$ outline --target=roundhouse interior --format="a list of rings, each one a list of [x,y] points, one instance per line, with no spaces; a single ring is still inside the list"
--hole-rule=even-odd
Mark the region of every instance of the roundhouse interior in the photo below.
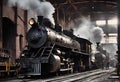
[[[80,23],[82,23],[82,20],[80,20],[84,17],[90,20],[95,26],[99,26],[99,24],[96,23],[96,21],[103,20],[105,21],[105,24],[100,26],[103,29],[104,33],[104,39],[103,44],[107,43],[107,42],[111,43],[110,38],[112,37],[116,39],[116,38],[117,36],[117,29],[114,29],[114,26],[110,25],[109,24],[109,20],[113,19],[111,18],[116,18],[117,16],[118,11],[117,10],[117,0],[47,0],[45,1],[49,1],[55,8],[55,12],[53,15],[56,24],[60,24],[62,27],[62,29],[68,29],[79,26]],[[34,16],[34,12],[24,10],[16,6],[10,8],[7,2],[9,1],[7,0],[0,0],[0,52],[1,50],[0,55],[3,53],[6,54],[8,53],[4,52],[4,49],[9,51],[10,53],[10,65],[13,65],[13,67],[16,63],[16,58],[17,60],[20,56],[22,50],[25,49],[25,48],[27,44],[26,37],[26,33],[28,30],[29,29],[28,20],[33,14]],[[85,58],[85,55],[83,59],[85,64],[90,63],[85,61],[85,60],[90,59],[86,56]],[[84,49],[85,46],[90,46],[88,45],[84,44],[80,47]],[[91,50],[87,49],[88,54]],[[116,44],[117,40],[116,40],[114,41],[116,42],[111,42]],[[89,41],[87,44],[91,44]],[[79,41],[82,42],[84,42],[84,38],[83,41]],[[45,0],[40,0],[40,1],[44,1]]]

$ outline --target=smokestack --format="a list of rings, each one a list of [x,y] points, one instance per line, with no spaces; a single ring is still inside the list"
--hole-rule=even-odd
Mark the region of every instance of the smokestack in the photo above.
[[[100,42],[96,42],[97,46],[98,48],[100,43]]]
[[[43,16],[38,16],[38,25],[42,25],[43,21]]]

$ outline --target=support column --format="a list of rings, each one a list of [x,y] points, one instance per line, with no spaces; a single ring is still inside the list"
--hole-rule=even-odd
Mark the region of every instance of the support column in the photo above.
[[[26,38],[26,33],[28,29],[28,11],[26,9],[24,12],[24,32],[23,43],[22,48],[26,48],[25,47],[27,43]]]
[[[2,45],[2,2],[4,1],[0,0],[0,48],[4,47]]]
[[[120,77],[120,0],[117,0],[117,5],[118,15],[117,13],[118,17],[118,39],[117,37],[118,45],[118,58],[117,71],[118,76]]]

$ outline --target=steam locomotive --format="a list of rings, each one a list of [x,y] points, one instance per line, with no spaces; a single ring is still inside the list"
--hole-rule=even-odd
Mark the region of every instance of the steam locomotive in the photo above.
[[[26,35],[26,39],[28,43],[27,48],[22,51],[20,58],[20,74],[23,75],[45,75],[54,73],[69,72],[78,72],[82,71],[89,70],[90,64],[91,45],[92,43],[89,41],[85,39],[74,36],[71,32],[67,31],[61,31],[61,27],[58,25],[57,24],[55,28],[51,28],[51,25],[49,21],[44,20],[42,16],[38,16],[38,20],[37,22],[32,18],[30,21],[31,27],[27,33]]]
[[[99,44],[101,43],[97,43],[97,49],[96,47],[97,50],[95,54],[95,58],[96,68],[100,68],[104,69],[104,68],[108,69],[109,67],[109,53],[105,50],[103,49],[102,45]]]
[[[103,48],[101,44],[99,43],[97,43],[97,45],[95,53],[91,54],[94,55],[94,61],[92,61],[92,66],[90,66],[94,69],[101,69],[99,68],[104,69],[109,69],[109,53],[105,50]]]

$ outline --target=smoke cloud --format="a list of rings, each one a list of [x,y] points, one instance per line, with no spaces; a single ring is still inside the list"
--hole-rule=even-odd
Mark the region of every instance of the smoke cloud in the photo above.
[[[111,43],[112,44],[109,43],[107,44],[103,44],[103,49],[107,50],[107,52],[112,53],[115,55],[116,55],[117,48],[117,44]]]
[[[94,26],[90,21],[88,18],[84,18],[84,16],[81,20],[82,22],[78,27],[74,28],[74,33],[75,35],[80,37],[83,38],[87,39],[94,43],[99,42],[101,42],[103,35],[104,32],[103,32],[102,28]]]
[[[98,27],[94,27],[92,30],[95,43],[96,42],[100,42],[102,40],[103,36],[103,32],[102,28]]]
[[[117,46],[117,44],[113,43],[110,43],[106,44],[102,44],[104,50],[105,50],[109,53],[109,57],[110,61],[114,67],[116,65],[117,61],[117,59],[116,55],[117,55],[116,51],[118,51]],[[115,64],[115,65],[114,65],[114,64]]]
[[[44,16],[44,18],[48,18],[53,24],[55,24],[54,21],[53,14],[55,11],[55,9],[52,4],[46,1],[42,2],[39,1],[41,0],[23,0],[25,1],[21,0],[8,0],[8,4],[10,7],[15,6],[17,6],[25,10],[34,10],[32,11],[36,12],[37,16],[38,15]]]

